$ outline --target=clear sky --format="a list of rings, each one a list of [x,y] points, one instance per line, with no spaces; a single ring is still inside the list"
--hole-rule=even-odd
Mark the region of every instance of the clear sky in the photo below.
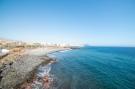
[[[18,40],[31,41],[37,41],[41,42],[42,41],[56,43],[71,43],[76,44],[85,43],[93,45],[98,45],[119,46],[135,46],[135,0],[0,0],[0,37]]]

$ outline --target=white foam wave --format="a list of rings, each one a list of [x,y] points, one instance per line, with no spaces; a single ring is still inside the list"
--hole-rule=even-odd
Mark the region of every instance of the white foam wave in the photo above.
[[[49,74],[51,70],[51,63],[48,64],[44,66],[40,66],[38,70],[37,75],[39,77],[44,77],[45,75],[49,75]]]
[[[66,52],[71,50],[73,49],[70,49],[61,51],[59,52]]]

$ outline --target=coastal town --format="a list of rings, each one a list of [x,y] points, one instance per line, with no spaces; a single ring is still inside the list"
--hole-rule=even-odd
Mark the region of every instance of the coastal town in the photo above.
[[[19,56],[20,55],[25,51],[29,49],[30,51],[30,49],[43,48],[66,48],[71,46],[68,44],[63,44],[65,45],[61,44],[49,44],[45,43],[47,44],[36,43],[32,42],[34,43],[31,42],[31,43],[19,41],[11,40],[4,39],[0,39],[0,60],[1,58],[0,63],[3,63],[7,61],[12,61],[10,60],[11,58],[10,59],[11,55],[13,57]]]

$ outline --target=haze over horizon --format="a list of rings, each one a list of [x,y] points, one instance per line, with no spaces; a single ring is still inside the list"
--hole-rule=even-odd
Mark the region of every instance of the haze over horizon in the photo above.
[[[0,0],[0,37],[5,38],[16,40],[29,41],[33,41],[42,42],[42,41],[50,43],[60,43],[79,44],[83,44],[113,46],[135,46],[135,0]]]

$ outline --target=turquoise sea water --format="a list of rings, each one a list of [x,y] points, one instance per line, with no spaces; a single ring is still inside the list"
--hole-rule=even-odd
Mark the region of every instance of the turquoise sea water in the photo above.
[[[57,88],[58,89],[135,89],[135,48],[129,47],[130,48],[126,47],[82,47],[84,48],[69,51],[63,52],[59,52],[51,54],[50,55],[50,56],[54,56],[56,57],[58,62],[52,65],[51,74],[52,74],[56,77],[56,81],[57,81],[55,85]]]

